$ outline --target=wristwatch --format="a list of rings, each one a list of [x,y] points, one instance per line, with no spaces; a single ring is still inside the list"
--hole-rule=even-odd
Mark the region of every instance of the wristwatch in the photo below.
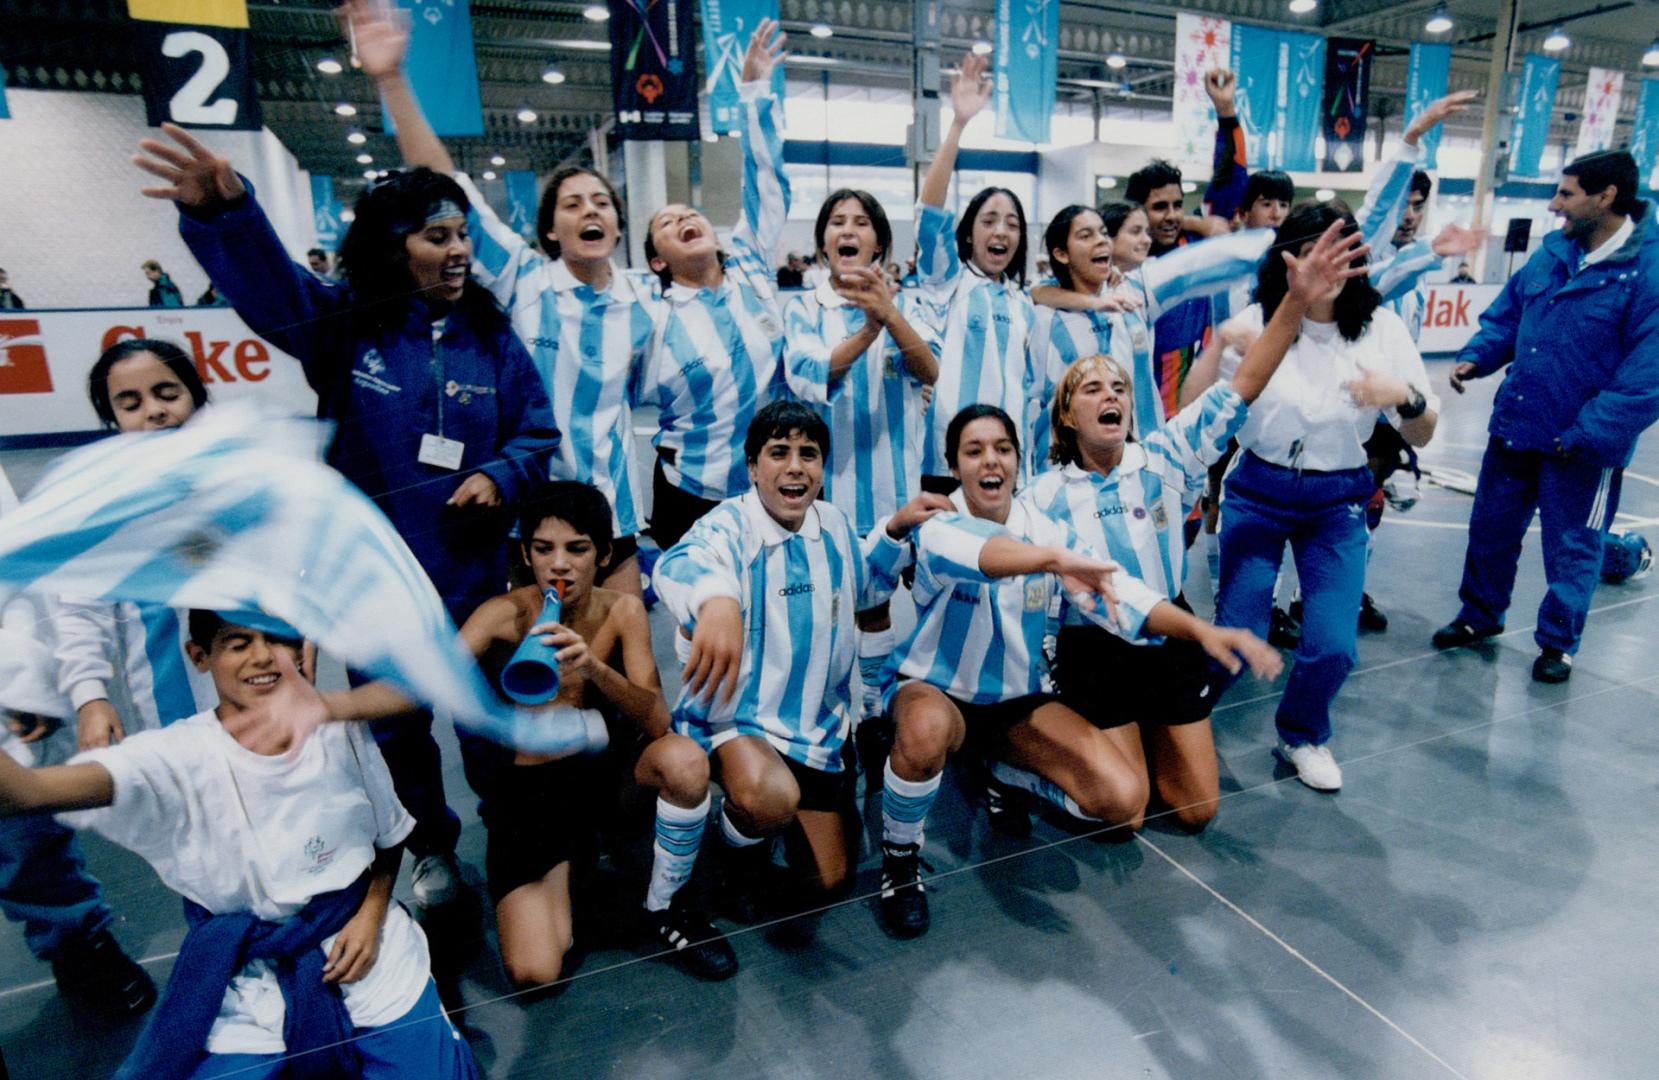
[[[1400,418],[1407,421],[1417,419],[1427,411],[1427,402],[1425,396],[1413,387],[1411,399],[1397,407],[1397,412]]]

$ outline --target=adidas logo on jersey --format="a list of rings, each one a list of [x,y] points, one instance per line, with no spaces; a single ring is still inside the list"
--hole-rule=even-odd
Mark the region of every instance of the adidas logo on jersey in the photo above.
[[[812,583],[808,582],[783,587],[778,590],[778,596],[787,598],[794,595],[809,594],[813,592],[815,587]]]

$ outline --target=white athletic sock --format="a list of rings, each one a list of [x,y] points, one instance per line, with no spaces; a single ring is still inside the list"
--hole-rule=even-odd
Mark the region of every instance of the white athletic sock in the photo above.
[[[882,673],[895,646],[895,637],[892,628],[878,631],[865,631],[860,634],[858,663],[862,688],[863,718],[879,716],[881,707]]]
[[[765,837],[750,837],[740,831],[729,815],[729,803],[723,802],[722,811],[720,817],[720,825],[722,834],[727,843],[732,846],[738,848],[750,847],[762,843]]]
[[[1212,602],[1218,605],[1220,592],[1220,567],[1221,563],[1219,541],[1219,533],[1205,533],[1206,541],[1206,562],[1212,593]]]
[[[999,760],[992,763],[992,773],[996,780],[1008,786],[1032,793],[1052,803],[1073,817],[1086,822],[1098,822],[1102,820],[1084,813],[1072,797],[1051,781],[1033,772],[1015,767]]]
[[[941,786],[942,774],[920,781],[910,781],[899,777],[894,771],[890,756],[884,770],[884,784],[882,792],[883,838],[885,843],[896,845],[921,845],[923,841],[925,818]]]
[[[697,857],[710,806],[710,798],[706,794],[701,803],[693,808],[678,807],[660,796],[657,800],[654,853],[645,906],[649,911],[660,911],[666,909],[679,889],[689,880]]]

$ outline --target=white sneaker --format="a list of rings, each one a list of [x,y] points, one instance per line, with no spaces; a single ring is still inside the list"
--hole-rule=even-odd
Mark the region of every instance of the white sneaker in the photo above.
[[[1401,469],[1390,475],[1384,482],[1383,487],[1386,500],[1397,511],[1408,511],[1420,500],[1420,488],[1417,476],[1408,469]]]
[[[461,883],[458,863],[453,853],[421,855],[415,862],[411,881],[413,898],[418,906],[425,908],[441,907],[452,902],[458,897]]]
[[[1322,791],[1336,791],[1342,787],[1342,771],[1326,745],[1303,744],[1293,748],[1281,742],[1275,749],[1275,755],[1295,769],[1299,780],[1308,787]]]

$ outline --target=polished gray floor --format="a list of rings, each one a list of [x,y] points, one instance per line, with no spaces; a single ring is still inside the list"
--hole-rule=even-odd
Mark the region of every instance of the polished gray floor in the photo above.
[[[875,813],[869,814],[856,894],[825,911],[734,934],[744,970],[728,984],[703,986],[644,954],[624,921],[642,886],[641,869],[624,857],[598,878],[578,932],[587,955],[556,994],[510,998],[490,941],[490,917],[473,908],[448,925],[430,926],[460,1020],[491,1077],[1053,1077],[1650,1078],[1659,1055],[1659,1030],[1650,1017],[1659,986],[1655,801],[1659,762],[1652,641],[1659,640],[1659,591],[1651,580],[1601,588],[1573,680],[1551,688],[1530,681],[1531,623],[1543,586],[1536,540],[1528,544],[1507,635],[1482,649],[1437,655],[1427,636],[1454,612],[1469,497],[1430,488],[1417,509],[1388,519],[1372,564],[1370,590],[1394,620],[1386,634],[1362,637],[1359,666],[1339,697],[1334,745],[1347,785],[1334,797],[1306,790],[1270,759],[1276,686],[1241,683],[1215,715],[1225,798],[1215,825],[1194,838],[1152,822],[1136,840],[1112,844],[1041,820],[1028,842],[994,836],[949,787],[928,827],[934,929],[925,939],[898,943],[880,932],[873,911]],[[67,1009],[13,927],[0,928],[0,1046],[15,1077],[77,1077],[106,1074],[129,1046],[135,1026],[105,1026]],[[91,837],[85,846],[120,915],[119,937],[163,978],[182,933],[177,903],[141,863]],[[1452,401],[1428,462],[1472,472],[1477,468],[1491,385]],[[1648,439],[1626,479],[1623,526],[1659,524],[1659,449]],[[451,800],[467,822],[460,854],[481,867],[484,841],[448,740]],[[39,462],[7,458],[16,480]],[[1196,582],[1192,599],[1204,611],[1209,590]]]

